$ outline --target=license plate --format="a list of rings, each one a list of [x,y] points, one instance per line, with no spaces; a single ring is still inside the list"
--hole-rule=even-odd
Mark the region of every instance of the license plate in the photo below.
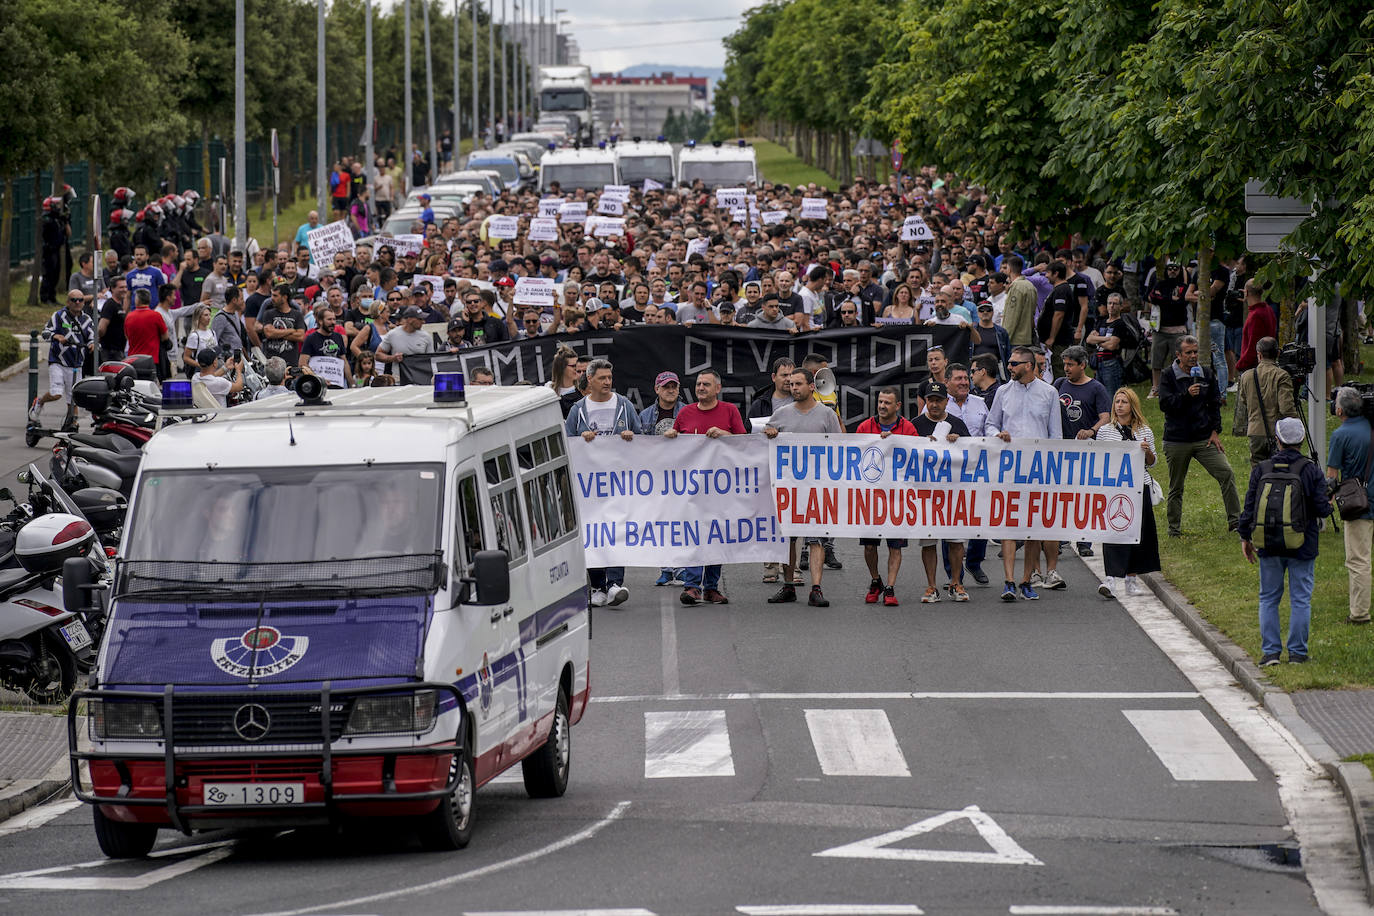
[[[74,620],[63,626],[59,629],[72,651],[78,651],[88,646],[92,643],[91,637],[81,621]]]
[[[269,807],[298,805],[305,802],[304,783],[266,783],[208,782],[203,785],[204,804],[212,806],[219,805],[245,805]]]

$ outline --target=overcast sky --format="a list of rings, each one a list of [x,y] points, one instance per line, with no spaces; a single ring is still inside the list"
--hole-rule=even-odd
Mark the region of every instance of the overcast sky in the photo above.
[[[656,63],[720,68],[725,63],[721,39],[737,29],[744,11],[758,0],[696,0],[690,3],[651,2],[633,4],[618,0],[561,0],[559,7],[569,11],[560,18],[571,19],[568,29],[580,44],[582,58],[595,72],[615,71],[637,63]],[[646,22],[663,23],[654,25],[637,25]]]

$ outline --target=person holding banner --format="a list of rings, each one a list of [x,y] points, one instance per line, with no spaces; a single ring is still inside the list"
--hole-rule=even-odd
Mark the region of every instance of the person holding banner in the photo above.
[[[987,431],[1005,443],[1015,438],[1062,439],[1062,419],[1058,393],[1054,387],[1037,376],[1035,354],[1028,346],[1013,347],[1011,360],[1007,363],[1013,379],[998,389],[988,414]],[[1039,570],[1039,555],[1043,545],[1049,571],[1044,581],[1049,584],[1060,577],[1057,568],[1058,541],[1026,540],[1023,575],[1018,589],[1014,579],[1016,540],[1003,540],[1001,548],[1004,571],[1004,587],[1001,597],[1003,601],[1016,601],[1018,596],[1025,600],[1036,600],[1040,597],[1031,583],[1031,574]]]
[[[895,595],[895,585],[902,563],[902,551],[909,545],[906,538],[889,538],[885,541],[888,549],[886,584],[879,574],[877,562],[879,538],[860,538],[859,542],[863,548],[865,561],[871,576],[870,586],[865,596],[865,603],[874,604],[881,600],[884,606],[896,607],[899,603]],[[876,434],[883,438],[893,435],[918,436],[917,428],[899,412],[900,394],[897,388],[888,386],[877,392],[877,414],[861,422],[855,431],[858,434]]]
[[[1133,545],[1103,544],[1103,562],[1107,578],[1099,587],[1099,593],[1105,598],[1116,598],[1116,582],[1123,579],[1126,596],[1137,596],[1149,593],[1137,578],[1141,574],[1161,571],[1156,524],[1152,507],[1156,485],[1148,469],[1156,464],[1157,457],[1153,432],[1144,418],[1139,399],[1131,388],[1119,387],[1113,397],[1110,422],[1098,428],[1095,438],[1099,441],[1138,441],[1145,456],[1145,478],[1139,543]]]
[[[680,380],[676,372],[664,371],[656,376],[654,386],[656,401],[639,413],[639,422],[644,435],[663,435],[673,429],[676,418],[685,406],[680,399]],[[654,586],[673,586],[680,587],[684,585],[682,569],[673,567],[660,567],[660,575]]]
[[[721,373],[711,367],[698,373],[695,383],[696,403],[686,406],[678,413],[672,428],[663,434],[667,438],[675,438],[681,434],[704,435],[711,438],[745,434],[745,428],[738,409],[735,405],[720,400],[719,396],[722,385]],[[683,570],[684,589],[680,596],[681,603],[690,606],[702,601],[713,604],[728,604],[728,599],[719,589],[721,564],[689,567]],[[592,366],[604,361],[593,361]]]
[[[938,382],[929,382],[925,389],[923,412],[912,422],[917,434],[938,441],[954,442],[970,435],[968,427],[961,418],[948,413],[949,392],[946,385]],[[921,603],[934,603],[940,600],[940,589],[936,586],[937,545],[947,554],[950,579],[945,589],[956,602],[968,602],[969,596],[962,583],[965,557],[964,541],[952,540],[923,539],[921,543],[923,564],[927,579],[927,587],[921,599]]]
[[[330,388],[353,388],[351,372],[345,356],[345,338],[336,328],[336,315],[332,308],[326,307],[320,311],[316,328],[305,338],[299,359],[299,364],[324,380]]]
[[[613,366],[608,360],[595,359],[588,366],[586,395],[573,406],[564,422],[567,437],[580,436],[588,443],[600,437],[618,436],[625,441],[632,441],[635,434],[641,431],[638,415],[629,399],[613,391]],[[619,605],[628,599],[629,593],[624,584],[624,567],[588,568],[588,578],[592,590],[589,603],[594,607]]]

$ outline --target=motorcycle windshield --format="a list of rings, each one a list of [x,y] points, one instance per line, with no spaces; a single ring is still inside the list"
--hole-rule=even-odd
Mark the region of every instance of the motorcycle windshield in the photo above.
[[[116,601],[107,634],[108,647],[101,686],[118,689],[159,689],[168,683],[177,688],[241,689],[246,686],[316,685],[327,680],[336,688],[413,680],[421,669],[423,647],[432,605],[430,594],[347,599],[168,601],[131,598]]]

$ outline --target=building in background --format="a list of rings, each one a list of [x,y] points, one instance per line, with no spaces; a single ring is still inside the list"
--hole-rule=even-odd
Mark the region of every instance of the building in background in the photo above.
[[[599,127],[599,136],[609,132],[609,127],[618,119],[624,126],[623,136],[651,138],[661,133],[670,111],[679,116],[695,111],[707,112],[709,103],[708,77],[677,76],[669,71],[651,76],[630,77],[607,73],[594,75],[592,89],[594,117]]]

